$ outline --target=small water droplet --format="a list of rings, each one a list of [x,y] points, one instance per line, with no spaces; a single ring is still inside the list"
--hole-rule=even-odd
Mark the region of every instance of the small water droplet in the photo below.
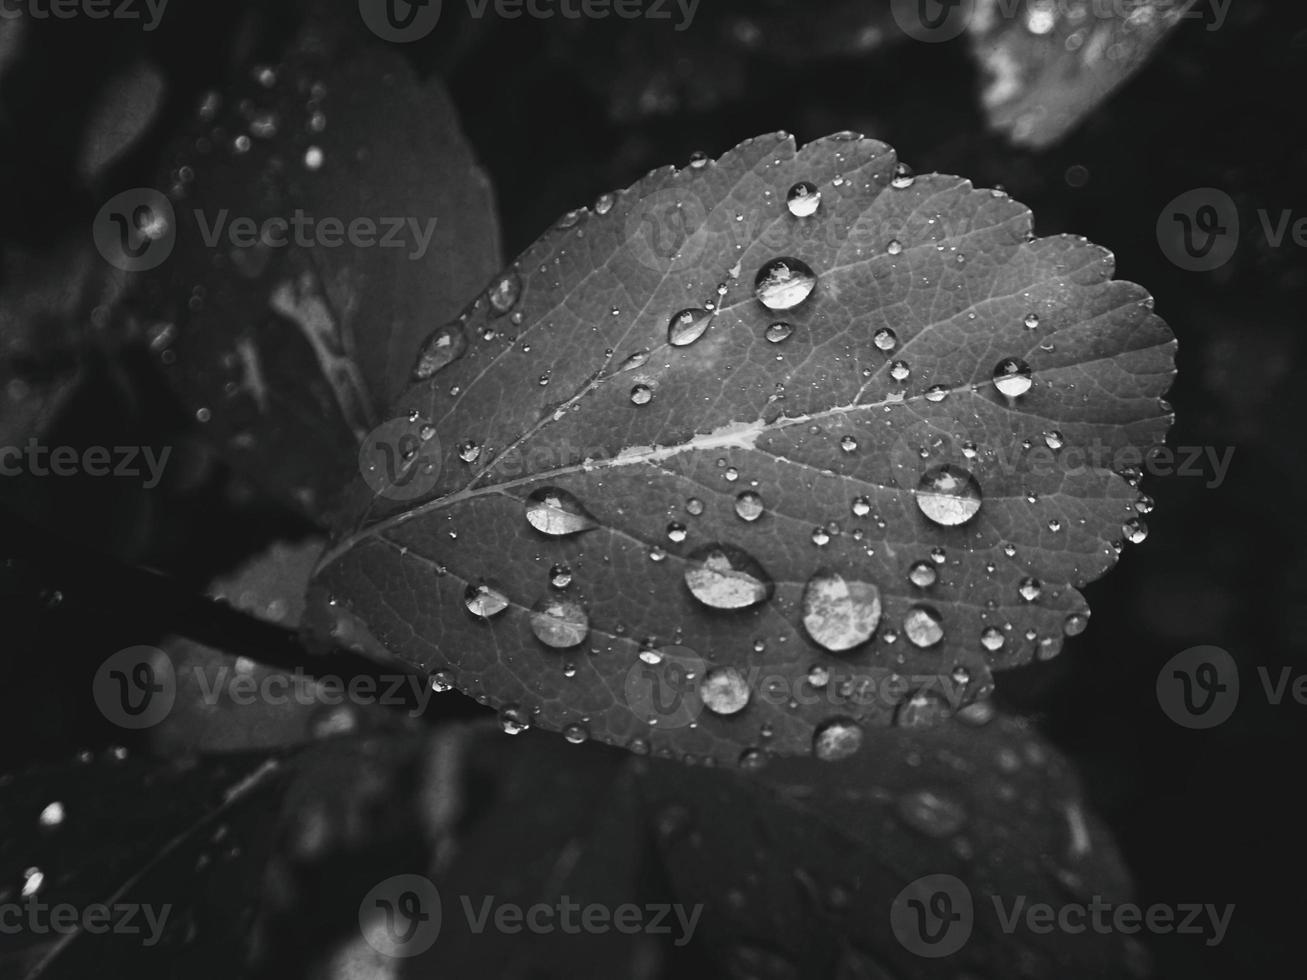
[[[966,469],[950,464],[944,464],[929,469],[922,475],[915,496],[918,507],[925,516],[936,524],[951,527],[962,525],[974,518],[981,508],[982,502],[981,488],[973,475]]]
[[[615,195],[611,193],[604,193],[597,198],[593,206],[593,210],[597,215],[602,216],[608,214],[611,210],[615,203],[616,199]]]
[[[860,517],[864,517],[870,514],[872,508],[870,500],[864,496],[858,496],[852,501],[851,510],[854,516]]]
[[[817,187],[811,182],[803,181],[793,185],[787,194],[787,206],[790,213],[797,217],[809,217],[816,213],[821,203],[821,194]]]
[[[884,352],[892,352],[896,347],[898,342],[896,334],[892,329],[886,328],[882,328],[877,330],[873,337],[873,342],[878,349]]]
[[[910,377],[911,371],[910,367],[905,360],[895,360],[890,366],[890,375],[892,379],[898,382],[906,381]]]
[[[983,647],[990,652],[996,652],[1004,646],[1005,642],[1005,638],[1003,632],[996,627],[990,626],[983,630],[981,636],[981,642]]]
[[[500,710],[499,717],[501,728],[508,735],[518,735],[528,730],[531,726],[530,714],[516,704],[507,704]]]
[[[666,531],[668,539],[674,543],[680,543],[685,541],[688,533],[685,525],[678,522],[673,522],[668,525]]]
[[[562,537],[593,529],[598,524],[577,498],[567,491],[555,488],[539,488],[529,495],[525,503],[525,512],[528,523],[539,532],[554,537]]]
[[[910,609],[904,618],[903,625],[904,633],[913,644],[921,649],[935,645],[945,636],[940,615],[932,606],[916,605]]]
[[[1010,357],[1002,360],[995,366],[993,373],[993,382],[996,389],[1004,396],[1010,398],[1017,398],[1028,392],[1032,386],[1032,372],[1030,366],[1020,358]]]
[[[764,514],[765,508],[763,500],[759,494],[753,491],[744,491],[737,496],[735,503],[735,511],[738,517],[748,522],[756,521]]]
[[[533,632],[542,643],[554,649],[567,649],[580,645],[589,633],[589,619],[586,610],[576,601],[559,598],[545,598],[536,603],[531,612],[530,623]]]
[[[1027,329],[1037,329],[1040,324],[1040,317],[1034,313],[1030,313],[1025,317],[1024,324]]]
[[[765,334],[766,340],[774,344],[778,344],[788,339],[793,334],[794,330],[791,324],[781,321],[771,323],[766,329]]]
[[[520,277],[515,273],[511,272],[501,277],[490,289],[487,298],[492,309],[496,314],[501,316],[511,311],[520,298],[522,285]]]
[[[425,340],[420,350],[413,372],[413,379],[418,381],[428,380],[439,371],[462,356],[467,347],[466,335],[460,323],[454,322],[438,328]]]
[[[931,563],[924,561],[918,561],[911,566],[909,573],[909,579],[913,585],[919,588],[927,588],[934,585],[937,580],[937,572]]]
[[[725,610],[745,609],[765,601],[772,595],[773,583],[770,577],[756,560],[739,548],[725,544],[710,544],[697,549],[688,556],[684,579],[691,593],[699,602],[711,608]]]
[[[445,670],[440,670],[433,673],[430,677],[429,682],[431,690],[435,693],[447,693],[455,688],[455,678],[452,672]]]
[[[750,701],[750,693],[744,676],[734,667],[718,667],[707,671],[700,683],[699,692],[700,698],[705,707],[719,715],[733,715],[744,709]]]
[[[784,257],[771,260],[760,268],[755,281],[755,293],[759,301],[768,309],[777,311],[793,309],[810,297],[817,285],[817,277],[806,263],[794,258]]]
[[[1026,577],[1021,580],[1018,589],[1019,594],[1024,601],[1029,602],[1034,602],[1039,598],[1042,590],[1042,586],[1038,579],[1031,577]]]
[[[847,758],[856,754],[863,743],[863,730],[853,719],[835,718],[823,722],[815,730],[813,744],[814,755],[820,760],[831,762]]]
[[[899,797],[895,811],[907,826],[929,837],[940,838],[951,836],[962,828],[967,818],[965,809],[956,801],[929,790],[917,790]]]
[[[901,162],[897,164],[894,175],[891,181],[892,186],[897,189],[905,189],[911,187],[915,181],[915,177],[911,168],[907,165]]]
[[[874,633],[881,617],[881,602],[879,590],[874,584],[847,578],[835,572],[823,570],[816,573],[807,583],[803,597],[803,624],[809,636],[822,647],[832,652],[848,651],[868,641]]]
[[[713,311],[702,309],[685,309],[671,317],[668,328],[668,341],[671,346],[682,347],[691,345],[702,337],[710,325],[714,315]]]
[[[886,246],[886,251],[889,255],[894,256],[900,255],[903,250],[903,244],[897,239],[891,239]]]
[[[813,688],[822,689],[826,687],[830,680],[830,673],[829,669],[821,665],[813,665],[809,670],[807,676],[807,681]]]
[[[464,462],[469,464],[474,463],[478,460],[481,454],[481,447],[476,442],[468,440],[460,445],[458,451],[459,458]]]
[[[1073,637],[1079,635],[1084,632],[1088,624],[1088,616],[1078,613],[1072,613],[1065,618],[1064,625],[1064,634],[1069,637]]]
[[[944,385],[934,385],[927,390],[926,395],[926,399],[933,403],[939,403],[946,399],[950,390],[948,386]]]
[[[698,498],[689,498],[686,503],[686,512],[692,516],[701,516],[704,512],[705,506],[702,500]]]
[[[1123,533],[1127,541],[1133,544],[1141,544],[1148,538],[1148,529],[1145,522],[1139,518],[1132,518],[1123,523]]]
[[[642,383],[634,385],[630,392],[630,401],[637,406],[643,406],[649,404],[653,397],[653,389],[648,385]]]
[[[1063,448],[1064,444],[1064,439],[1062,433],[1056,430],[1049,430],[1044,433],[1044,440],[1046,445],[1049,449],[1056,450]]]
[[[829,544],[831,537],[830,533],[823,527],[819,526],[814,528],[811,535],[811,539],[814,544],[819,547],[824,547]]]
[[[469,612],[477,618],[488,621],[506,610],[510,603],[503,588],[491,580],[484,580],[468,586],[464,596],[464,603]]]
[[[564,737],[570,744],[577,745],[584,743],[590,738],[590,733],[588,729],[585,725],[578,722],[568,724],[564,727],[563,732]]]
[[[37,820],[41,828],[50,829],[57,827],[63,823],[66,817],[64,805],[57,800],[48,804],[42,811]]]
[[[840,445],[842,450],[846,453],[854,453],[858,448],[858,442],[852,435],[846,435],[841,440]]]

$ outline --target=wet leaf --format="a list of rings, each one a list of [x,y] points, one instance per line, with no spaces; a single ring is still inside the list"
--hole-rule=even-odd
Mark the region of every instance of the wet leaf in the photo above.
[[[878,978],[982,976],[1128,976],[1145,964],[1141,948],[1123,934],[1086,929],[1084,935],[1027,927],[1026,911],[1044,903],[1056,909],[1099,901],[1113,906],[1131,899],[1128,875],[1110,838],[1086,807],[1079,787],[1057,751],[1013,720],[999,718],[976,727],[956,721],[929,731],[890,731],[843,761],[779,760],[757,774],[719,773],[647,762],[638,782],[661,855],[681,904],[703,903],[702,936],[731,976]],[[913,899],[924,903],[926,940],[918,931]],[[939,893],[950,918],[932,920]],[[1015,928],[1004,928],[1015,907]]]
[[[1188,17],[1195,16],[1192,0],[1145,0],[1123,5],[1106,5],[1080,0],[1068,3],[1028,0],[1015,5],[999,0],[978,0],[967,23],[974,51],[987,76],[981,99],[992,128],[1005,133],[1016,144],[1040,150],[1062,139],[1142,67],[1165,37]]]
[[[942,174],[912,177],[886,145],[844,133],[803,148],[781,133],[746,142],[717,162],[657,171],[588,212],[569,214],[516,261],[465,314],[466,353],[405,393],[392,411],[412,449],[407,464],[355,487],[351,518],[325,556],[316,580],[322,609],[368,633],[374,646],[430,670],[444,670],[462,692],[520,710],[551,731],[584,721],[595,738],[643,750],[734,762],[752,747],[787,755],[812,753],[819,727],[838,716],[864,727],[934,722],[991,690],[991,671],[1052,655],[1088,622],[1080,586],[1112,567],[1137,492],[1125,476],[1171,423],[1162,395],[1172,379],[1174,342],[1143,288],[1112,280],[1112,254],[1077,237],[1032,238],[1030,211],[1003,195]],[[536,603],[559,594],[585,610],[589,636],[575,651],[543,645],[530,625]],[[538,493],[582,508],[563,534],[542,534],[528,516]],[[669,344],[669,326],[688,309],[714,310],[711,325],[688,346]],[[790,213],[789,190],[807,180],[822,194],[811,217]],[[915,566],[926,560],[937,573],[928,585]]]
[[[449,318],[500,262],[492,195],[459,131],[454,109],[438,80],[418,81],[401,58],[386,51],[308,35],[299,39],[280,64],[247,66],[225,90],[207,96],[171,150],[160,183],[177,237],[146,284],[136,302],[154,349],[184,397],[230,460],[265,486],[319,517],[325,499],[355,470],[357,449],[407,379],[422,339]]]

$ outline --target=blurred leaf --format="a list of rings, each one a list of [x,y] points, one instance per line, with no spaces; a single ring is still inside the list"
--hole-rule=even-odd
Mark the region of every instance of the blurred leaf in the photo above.
[[[1056,750],[1014,721],[976,710],[972,725],[954,722],[934,730],[880,732],[858,753],[840,761],[780,760],[759,774],[742,775],[645,762],[639,784],[680,903],[704,905],[701,933],[732,977],[875,979],[972,976],[1093,977],[1140,975],[1147,963],[1141,946],[1119,933],[1016,930],[1008,934],[999,915],[1045,902],[1056,909],[1099,901],[1115,905],[1130,899],[1128,876],[1112,842],[1096,819],[1087,814],[1080,790]],[[939,947],[923,942],[911,917],[899,918],[920,880],[943,887],[959,919],[930,924]]]
[[[1034,240],[1029,210],[1003,195],[942,174],[910,178],[884,144],[844,134],[797,149],[783,133],[746,142],[714,164],[660,170],[588,212],[572,212],[518,259],[461,320],[435,334],[444,363],[394,406],[396,422],[352,493],[352,521],[340,530],[316,580],[334,618],[362,625],[372,644],[428,670],[443,670],[459,690],[553,731],[583,724],[598,740],[732,762],[760,745],[779,755],[810,754],[819,728],[838,719],[869,726],[927,723],[990,691],[990,671],[1053,655],[1088,622],[1080,587],[1113,565],[1138,493],[1124,472],[1167,431],[1174,342],[1142,287],[1112,280],[1112,254],[1071,235]],[[804,180],[823,196],[811,218],[790,213],[786,194]]]
[[[101,91],[87,131],[84,136],[78,170],[83,180],[89,183],[129,150],[142,136],[156,117],[165,92],[166,81],[156,67],[145,61],[138,61],[111,79]]]
[[[461,137],[452,106],[437,80],[418,82],[404,62],[388,51],[305,35],[278,65],[248,67],[222,94],[209,96],[186,132],[177,139],[163,178],[176,223],[176,244],[139,296],[141,318],[151,325],[152,346],[168,366],[181,396],[200,414],[226,457],[268,489],[291,499],[314,517],[352,469],[357,445],[401,387],[423,336],[458,309],[499,264],[498,234],[490,190]]]
[[[973,49],[988,78],[981,97],[992,128],[1005,133],[1015,144],[1041,150],[1059,141],[1109,97],[1147,62],[1157,45],[1188,16],[1194,0],[1144,0],[1118,5],[1088,1],[1020,0],[1015,5],[1004,0],[975,0],[976,7],[968,23]]]

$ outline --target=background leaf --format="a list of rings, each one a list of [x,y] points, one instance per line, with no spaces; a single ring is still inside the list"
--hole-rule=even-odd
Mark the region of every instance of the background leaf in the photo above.
[[[151,325],[151,346],[232,464],[315,516],[353,467],[353,452],[402,385],[421,337],[458,308],[500,263],[493,197],[459,132],[454,110],[438,81],[419,82],[405,63],[385,50],[310,32],[298,39],[279,64],[246,66],[224,91],[210,94],[172,150],[162,180],[178,222],[175,247],[137,300],[140,316]],[[307,232],[288,231],[289,246],[234,244],[228,230],[235,221],[293,220],[302,213]],[[370,235],[346,237],[342,230],[362,219],[373,222]]]
[[[803,148],[783,134],[750,140],[715,163],[661,171],[562,220],[514,263],[446,334],[464,354],[409,389],[393,410],[411,450],[399,471],[366,471],[353,496],[353,518],[324,558],[318,581],[338,617],[360,619],[386,649],[508,712],[558,731],[577,724],[604,741],[733,761],[754,750],[807,755],[824,724],[930,723],[991,689],[990,670],[1051,656],[1088,621],[1079,586],[1109,569],[1124,537],[1146,533],[1134,516],[1138,460],[1167,430],[1174,342],[1144,289],[1112,279],[1112,255],[1074,236],[1033,239],[1028,210],[1006,197],[941,174],[912,178],[886,145],[845,133]],[[815,212],[786,202],[799,181],[822,194]],[[995,380],[1011,364],[1034,372]]]

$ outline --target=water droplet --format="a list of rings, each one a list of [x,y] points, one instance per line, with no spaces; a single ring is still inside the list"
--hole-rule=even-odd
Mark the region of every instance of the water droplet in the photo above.
[[[890,375],[892,379],[898,382],[902,382],[907,380],[911,373],[910,367],[905,360],[895,360],[890,366]]]
[[[871,510],[871,502],[866,496],[858,496],[852,501],[851,510],[854,516],[860,517],[864,517],[870,514]]]
[[[904,618],[903,627],[907,637],[916,647],[925,648],[935,645],[945,636],[940,615],[932,606],[916,605],[910,609]]]
[[[556,649],[567,649],[581,644],[589,633],[589,619],[586,610],[576,601],[558,598],[545,598],[536,603],[530,615],[530,624],[533,632],[542,643]]]
[[[499,718],[502,730],[508,735],[518,735],[528,730],[531,726],[530,715],[517,704],[509,704],[500,709]]]
[[[816,276],[808,265],[797,259],[785,257],[771,260],[760,269],[755,280],[755,293],[760,302],[770,310],[788,310],[798,306],[811,295],[817,284]]]
[[[915,181],[915,177],[911,168],[907,165],[901,162],[897,164],[894,175],[891,182],[892,186],[897,189],[903,189],[911,187]]]
[[[520,277],[516,273],[510,272],[499,279],[490,289],[487,297],[490,305],[495,314],[501,316],[511,311],[520,298],[522,285]]]
[[[1123,533],[1127,541],[1133,544],[1141,544],[1147,539],[1148,533],[1148,529],[1145,522],[1139,518],[1132,518],[1125,522],[1123,526]]]
[[[967,820],[966,810],[957,801],[928,790],[919,790],[902,795],[897,801],[896,812],[907,826],[930,837],[939,838],[950,836],[959,831]]]
[[[738,517],[748,522],[756,521],[764,514],[765,508],[763,500],[758,493],[751,491],[745,491],[738,495],[735,502],[735,511]]]
[[[1029,602],[1035,602],[1039,597],[1042,590],[1042,586],[1038,579],[1031,577],[1026,577],[1021,580],[1018,589],[1019,594],[1024,601]]]
[[[766,340],[774,344],[779,344],[792,336],[794,329],[791,324],[781,321],[771,323],[766,329],[765,334]]]
[[[1064,444],[1064,439],[1062,433],[1056,430],[1049,430],[1044,433],[1044,440],[1046,445],[1049,449],[1056,450],[1063,448]]]
[[[695,550],[688,558],[684,577],[691,594],[704,605],[714,609],[731,610],[745,609],[767,600],[772,593],[773,582],[756,560],[739,548],[724,544],[710,544]]]
[[[673,522],[668,525],[666,531],[668,539],[674,543],[680,543],[685,541],[688,533],[685,525],[678,522]]]
[[[750,693],[744,676],[734,667],[720,667],[708,670],[700,683],[699,693],[703,705],[716,714],[723,715],[733,715],[744,709],[750,700]]]
[[[628,357],[618,366],[617,373],[623,373],[627,371],[638,369],[648,362],[650,355],[649,350],[639,350]]]
[[[937,572],[931,563],[924,561],[918,561],[911,566],[909,573],[909,579],[912,584],[920,588],[927,588],[934,585],[937,579]]]
[[[685,309],[671,317],[668,328],[668,341],[671,346],[682,347],[691,345],[702,337],[710,325],[714,315],[713,311],[702,309]]]
[[[1069,637],[1073,637],[1079,635],[1084,632],[1088,624],[1088,616],[1078,613],[1072,613],[1065,618],[1064,625],[1064,634]]]
[[[922,476],[915,494],[917,505],[925,516],[936,524],[950,527],[962,525],[974,518],[981,508],[982,502],[981,488],[973,475],[966,469],[950,464],[944,464],[927,470]]]
[[[701,516],[704,512],[705,506],[702,500],[698,498],[689,498],[686,503],[686,512],[692,516]]]
[[[48,829],[55,828],[62,824],[66,817],[64,805],[57,800],[48,804],[42,811],[38,819],[40,827]]]
[[[874,584],[847,578],[837,573],[823,570],[816,573],[806,585],[803,598],[803,624],[809,636],[822,647],[832,652],[848,651],[868,641],[874,633],[881,617],[881,603],[879,590]]]
[[[458,454],[461,460],[466,463],[474,463],[479,459],[481,452],[481,447],[473,441],[466,441],[458,448]]]
[[[927,390],[926,395],[926,399],[933,403],[939,403],[946,399],[950,390],[948,386],[944,385],[934,385]]]
[[[818,526],[814,528],[811,535],[811,539],[814,544],[819,547],[825,547],[831,541],[831,536],[825,527]]]
[[[653,397],[653,390],[649,385],[643,384],[637,384],[630,390],[630,400],[634,405],[643,406],[649,403]]]
[[[564,738],[571,744],[577,745],[586,742],[590,737],[590,732],[586,726],[578,722],[568,724],[564,727],[563,732]]]
[[[887,253],[892,256],[896,256],[901,254],[903,250],[903,244],[897,239],[893,239],[887,244],[886,249]]]
[[[690,167],[694,169],[701,169],[707,165],[709,161],[709,155],[703,151],[695,151],[690,155],[689,162]]]
[[[769,759],[767,752],[751,747],[742,751],[739,757],[739,766],[746,771],[757,771],[765,767]]]
[[[996,627],[990,626],[983,630],[981,636],[981,642],[983,647],[990,652],[996,652],[1004,646],[1005,642],[1005,638],[1003,632]]]
[[[1015,398],[1024,395],[1032,386],[1032,372],[1030,366],[1022,359],[1010,357],[1002,360],[994,368],[993,381],[995,387],[1004,397]]]
[[[858,442],[852,435],[846,435],[841,440],[840,445],[842,450],[846,453],[854,453],[858,448]]]
[[[1040,324],[1040,317],[1034,313],[1030,313],[1025,317],[1024,324],[1027,329],[1037,329]]]
[[[313,171],[320,170],[325,161],[325,155],[322,149],[317,146],[311,146],[307,148],[303,158],[306,169]]]
[[[797,217],[809,217],[816,213],[821,203],[821,194],[817,187],[810,182],[805,181],[794,184],[787,193],[787,206],[790,213]]]
[[[822,722],[814,732],[813,749],[816,758],[825,761],[836,761],[847,758],[857,753],[863,743],[863,729],[853,720],[842,718],[835,718]]]
[[[24,870],[24,882],[21,891],[21,897],[25,898],[29,898],[38,893],[44,884],[45,875],[39,868],[31,867]]]
[[[1150,496],[1142,494],[1134,504],[1134,509],[1140,514],[1146,515],[1152,512],[1155,506],[1155,500]]]
[[[882,328],[877,330],[873,337],[873,342],[878,349],[884,352],[892,352],[896,347],[898,342],[896,334],[892,329],[886,328]]]
[[[579,533],[596,527],[597,523],[576,497],[566,491],[555,488],[541,488],[532,492],[526,500],[525,511],[528,523],[539,532],[554,537],[560,537]]]
[[[597,215],[602,216],[608,214],[611,210],[615,203],[616,199],[615,195],[611,193],[604,193],[597,198],[593,206],[593,210]]]
[[[426,339],[421,348],[413,372],[413,378],[417,381],[427,380],[461,356],[467,348],[466,336],[461,324],[455,322],[438,328]]]
[[[947,700],[937,692],[923,689],[916,692],[898,706],[895,715],[895,725],[906,728],[933,727],[947,720],[952,715],[952,710]]]
[[[464,599],[465,606],[472,615],[487,622],[507,609],[510,603],[504,590],[495,582],[483,579],[479,582],[468,586],[465,592]]]
[[[826,687],[830,680],[830,673],[829,669],[821,665],[813,665],[809,670],[807,676],[807,681],[813,688],[822,689]]]

